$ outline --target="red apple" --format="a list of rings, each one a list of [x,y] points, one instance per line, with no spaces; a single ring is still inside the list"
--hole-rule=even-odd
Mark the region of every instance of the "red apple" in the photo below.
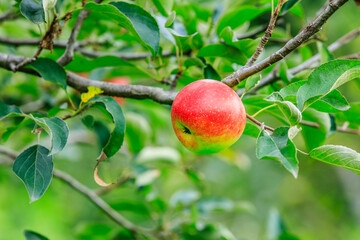
[[[201,154],[209,154],[221,151],[227,148],[237,141],[241,135],[245,127],[246,121],[246,113],[242,102],[238,95],[228,86],[221,82],[215,80],[206,79],[196,81],[188,85],[181,90],[176,97],[173,103],[171,111],[171,118],[173,127],[176,134],[181,143],[187,148],[192,151]]]
[[[115,78],[108,79],[105,81],[109,82],[122,85],[128,85],[129,83],[129,78],[125,77],[113,77]],[[112,97],[121,105],[123,105],[125,101],[125,99],[120,97]]]

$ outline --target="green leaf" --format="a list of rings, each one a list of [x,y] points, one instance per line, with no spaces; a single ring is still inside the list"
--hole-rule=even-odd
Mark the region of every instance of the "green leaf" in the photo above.
[[[320,54],[321,60],[321,64],[326,63],[334,59],[333,55],[330,52],[327,48],[322,42],[318,41],[317,43],[317,47]]]
[[[169,147],[154,147],[148,146],[142,149],[142,150],[137,157],[136,162],[140,164],[157,164],[161,163],[168,164],[174,164],[178,163],[181,159],[181,157],[179,153],[176,149]]]
[[[351,107],[350,106],[345,97],[336,89],[335,89],[317,101],[310,105],[310,107],[322,112],[333,113],[341,111],[345,111],[349,109]]]
[[[173,24],[176,17],[176,12],[174,11],[172,11],[170,15],[168,17],[165,23],[165,26],[166,28],[171,27],[172,23]]]
[[[280,67],[279,72],[280,79],[286,83],[290,83],[291,81],[292,76],[288,73],[288,67],[285,61],[284,61],[280,63]]]
[[[201,199],[197,202],[197,206],[199,210],[199,212],[208,214],[212,212],[231,212],[233,211],[235,206],[234,202],[230,199],[222,197],[210,197]]]
[[[65,146],[66,145],[69,133],[69,130],[66,123],[61,119],[57,117],[54,117],[50,118],[34,118],[37,124],[41,126],[49,135],[51,139],[52,143],[51,149],[49,155],[52,155],[61,151]]]
[[[254,39],[245,39],[237,40],[234,36],[233,30],[229,27],[225,27],[221,32],[219,36],[220,38],[224,39],[225,43],[238,49],[246,58],[250,58],[255,51],[257,47],[261,40],[260,38]]]
[[[28,240],[47,240],[49,239],[44,236],[38,233],[32,231],[26,230],[24,232],[25,239]]]
[[[198,66],[202,68],[206,66],[205,65],[201,59],[197,58],[193,57],[195,58],[187,58],[184,62],[184,66],[187,68],[189,68],[193,66]]]
[[[214,68],[209,64],[208,63],[204,69],[204,78],[207,79],[221,80],[221,77],[220,76]]]
[[[153,169],[155,170],[148,170],[144,172],[143,172],[136,177],[135,185],[139,187],[144,186],[146,186],[152,184],[160,175],[160,171],[157,169]]]
[[[360,102],[350,103],[350,109],[346,111],[342,112],[336,114],[336,119],[338,119],[344,122],[348,122],[351,124],[348,126],[358,128],[360,125]]]
[[[279,92],[273,92],[271,95],[266,98],[266,100],[272,102],[276,103],[285,116],[288,120],[291,126],[298,124],[301,121],[302,117],[301,113],[299,110],[292,102],[286,101],[283,99]]]
[[[313,149],[310,153],[310,157],[314,158],[314,159],[322,161],[326,163],[342,167],[349,170],[354,172],[360,175],[360,154],[357,152],[349,148],[343,146],[331,145],[326,145]]]
[[[360,76],[360,61],[356,60],[336,60],[329,62],[322,65],[313,71],[309,77],[307,83],[301,86],[297,94],[297,104],[299,109],[303,110],[323,96],[340,86],[351,80]]]
[[[39,3],[38,1],[34,0],[22,0],[20,4],[20,10],[21,14],[27,18],[27,19],[36,24],[39,24],[45,22],[45,15],[43,7]]]
[[[114,124],[115,125],[113,130],[110,135],[110,137],[107,143],[104,148],[104,152],[108,158],[112,157],[121,147],[123,143],[124,139],[125,131],[125,118],[122,111],[120,105],[113,98],[109,97],[95,97],[90,100],[93,102],[97,102],[102,103],[105,107],[106,109],[112,117]]]
[[[174,207],[181,206],[188,206],[196,201],[201,197],[200,193],[196,190],[190,189],[186,189],[188,190],[180,190],[176,192],[171,196],[170,201],[170,205]]]
[[[15,161],[13,166],[13,170],[18,177],[24,182],[30,198],[30,203],[40,198],[44,193],[48,187],[50,183],[52,178],[53,164],[52,157],[49,153],[48,149],[40,145],[34,145],[23,152],[17,157]]]
[[[165,16],[168,16],[168,14],[172,9],[174,2],[174,0],[153,0],[153,2],[156,7],[161,14]]]
[[[39,58],[34,62],[29,65],[36,70],[41,76],[44,79],[50,81],[59,85],[64,89],[66,90],[67,84],[67,78],[66,73],[62,66],[61,66],[53,60],[46,58]]]
[[[282,7],[281,11],[282,15],[289,11],[298,1],[299,3],[299,0],[288,0]]]
[[[296,154],[296,148],[294,144],[290,139],[288,135],[289,127],[281,127],[276,129],[270,136],[265,130],[261,131],[258,137],[257,142],[257,149],[256,156],[261,160],[265,159],[276,160],[280,162],[295,178],[297,178],[298,172],[298,162]]]
[[[135,153],[141,151],[146,145],[150,139],[151,135],[151,128],[147,121],[142,115],[133,113],[128,113],[126,116],[126,139],[127,145],[130,151]]]
[[[233,62],[235,62],[239,64],[245,64],[247,60],[246,56],[239,50],[236,48],[232,46],[224,44],[210,44],[200,49],[200,50],[197,55],[197,57],[221,57],[226,58]]]
[[[21,110],[17,107],[12,105],[8,105],[0,101],[0,120],[1,120],[6,117],[13,116],[21,116],[22,114]]]
[[[232,27],[230,28],[234,30],[238,27],[244,24],[245,22],[250,21],[254,19],[263,13],[270,10],[272,8],[266,7],[259,7],[247,6],[243,6],[226,14],[220,19],[217,28],[217,34],[219,35],[222,30],[227,26]]]
[[[252,89],[257,86],[257,85],[260,81],[261,80],[261,76],[259,75],[254,75],[250,76],[246,81],[245,86],[246,91],[250,91]]]
[[[105,19],[113,20],[117,21],[120,25],[129,31],[137,37],[143,45],[144,44],[152,53],[154,57],[158,53],[159,47],[160,36],[159,27],[156,21],[149,13],[139,6],[134,4],[130,4],[125,2],[112,2],[109,4],[103,4],[103,5],[92,3],[88,3],[84,8],[89,10],[94,11],[104,16]]]
[[[256,138],[259,136],[260,131],[259,127],[256,126],[250,123],[247,123],[245,126],[245,128],[242,134],[242,135],[246,135],[251,137]]]
[[[302,80],[304,81],[300,81],[292,83],[287,86],[283,88],[279,91],[280,95],[285,99],[288,100],[288,98],[286,97],[292,96],[296,96],[299,89],[299,88],[305,84],[306,84],[306,80]]]
[[[246,96],[242,99],[242,101],[246,108],[249,114],[253,114],[262,109],[274,104],[264,99],[268,96],[260,95],[256,95],[252,96],[248,95],[244,95]],[[280,109],[273,107],[275,108],[270,108],[272,109],[266,112],[270,114],[272,115],[285,124],[288,122],[284,116]]]
[[[304,137],[305,143],[307,146],[309,150],[310,150],[319,146],[323,144],[327,137],[329,133],[331,126],[331,121],[328,113],[319,112],[313,109],[308,109],[302,113],[303,119],[304,120],[312,122],[319,124],[320,128],[316,128],[304,125],[302,125],[302,132]]]
[[[110,67],[129,67],[133,69],[134,71],[135,67],[132,63],[127,62],[120,58],[115,56],[106,56],[100,57],[93,59],[88,59],[81,56],[76,56],[74,60],[69,64],[66,67],[66,69],[71,71],[78,72],[89,72],[97,68]]]

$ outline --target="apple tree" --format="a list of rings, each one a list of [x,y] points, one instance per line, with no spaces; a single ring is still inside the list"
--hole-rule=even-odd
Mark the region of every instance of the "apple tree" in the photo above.
[[[346,220],[347,228],[330,228],[319,232],[312,225],[309,229],[296,222],[307,218],[299,209],[302,203],[288,198],[306,199],[313,191],[327,193],[330,185],[345,192],[352,191],[350,186],[360,172],[360,106],[359,91],[360,85],[359,22],[359,1],[340,0],[318,1],[281,0],[203,1],[160,0],[96,1],[44,0],[15,0],[0,2],[0,174],[0,179],[12,179],[5,182],[6,190],[17,184],[26,185],[15,194],[29,193],[27,199],[23,194],[19,201],[32,203],[22,208],[25,216],[33,205],[60,208],[70,212],[66,227],[53,228],[43,215],[38,219],[33,215],[19,224],[18,232],[0,228],[0,239],[18,239],[23,233],[26,239],[304,239],[355,239],[360,229],[350,227],[355,221]],[[333,193],[327,202],[348,204],[351,212],[351,196],[346,200]],[[317,199],[307,200],[309,208],[325,204]],[[0,189],[0,193],[10,199],[15,192]],[[287,182],[293,185],[283,186],[285,194],[279,196],[277,190]],[[309,214],[307,221],[321,221]],[[320,220],[332,227],[333,220]],[[189,91],[191,84],[197,84],[195,90]],[[13,214],[9,207],[3,214]],[[0,207],[8,205],[0,199]],[[8,228],[15,229],[7,220]],[[315,214],[322,209],[314,207]],[[348,212],[339,210],[341,216]]]

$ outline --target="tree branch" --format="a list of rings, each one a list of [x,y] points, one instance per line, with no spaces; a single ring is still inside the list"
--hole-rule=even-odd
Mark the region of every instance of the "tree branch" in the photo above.
[[[139,85],[121,85],[113,83],[91,80],[77,75],[77,74],[67,71],[67,81],[68,85],[78,90],[83,92],[87,91],[87,87],[92,86],[99,87],[104,91],[104,95],[123,97],[127,98],[142,99],[151,99],[155,101],[162,104],[171,104],[173,101],[177,93],[173,92],[166,91],[162,88]],[[27,59],[27,58],[19,56],[0,53],[0,67],[10,70],[19,63]],[[27,73],[35,75],[39,75],[31,69],[25,68],[20,68],[18,71]]]
[[[262,126],[264,126],[264,129],[266,129],[273,132],[274,130],[275,129],[270,127],[266,125],[265,125],[251,116],[252,115],[246,114],[246,117],[250,120],[256,124],[261,127]]]
[[[87,91],[87,86],[93,86],[98,87],[104,91],[104,95],[115,96],[137,99],[151,99],[156,102],[163,104],[171,105],[177,94],[177,92],[166,91],[162,88],[139,85],[122,85],[106,82],[92,80],[81,77],[76,74],[71,72],[67,72],[67,81],[68,85],[80,91]],[[19,62],[24,61],[26,58],[19,56],[0,53],[0,67],[10,70],[12,66]],[[39,75],[31,69],[21,68],[18,71],[34,75]],[[339,127],[339,131],[351,133],[358,134],[357,130],[350,129],[348,130],[340,129]],[[259,125],[260,122],[250,116],[246,116],[252,121]],[[301,124],[310,125],[302,122]]]
[[[256,64],[250,67],[240,69],[222,80],[226,84],[232,87],[236,85],[241,81],[250,76],[266,68],[279,61],[298,47],[310,37],[319,31],[321,27],[332,15],[332,14],[349,0],[335,0],[328,3],[326,7],[321,13],[320,15],[307,25],[307,27],[301,31],[293,38],[286,43],[284,47],[283,47],[273,54],[267,58]]]
[[[81,10],[75,23],[67,43],[66,49],[64,53],[57,61],[60,65],[64,66],[71,62],[73,59],[74,55],[75,43],[81,27],[83,22],[87,18],[90,13],[90,11],[88,10]]]
[[[64,53],[57,61],[60,65],[64,66],[71,62],[73,60],[75,47],[76,40],[80,31],[82,25],[84,21],[88,16],[91,12],[88,10],[81,10],[77,18],[69,38],[67,44],[66,49]],[[104,0],[95,0],[95,3],[100,3]],[[85,3],[84,1],[83,4]]]
[[[327,49],[331,52],[337,51],[336,50],[348,43],[352,40],[360,36],[360,27],[353,30],[337,40],[331,44]],[[293,75],[304,70],[317,66],[313,64],[315,64],[320,61],[320,54],[315,55],[304,62],[300,64],[295,67],[288,70],[288,73]],[[274,82],[279,79],[279,74],[278,76],[277,70],[274,70],[261,80],[259,84],[247,93],[253,93],[257,91],[259,89],[265,86]],[[244,89],[242,89],[237,92],[240,96],[244,93]],[[345,57],[350,57],[356,58],[357,56],[355,53],[354,55],[345,56]]]
[[[274,12],[271,16],[270,21],[264,35],[261,39],[261,40],[254,53],[251,57],[247,62],[244,68],[252,66],[258,58],[272,34],[272,32],[275,26],[276,21],[280,12],[280,10],[282,6],[285,2],[285,0],[279,0],[279,1]]]

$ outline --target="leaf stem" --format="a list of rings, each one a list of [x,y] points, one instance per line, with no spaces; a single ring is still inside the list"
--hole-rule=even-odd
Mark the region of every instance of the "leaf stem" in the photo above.
[[[273,105],[270,105],[266,107],[261,109],[251,116],[254,117],[255,117],[262,112],[266,110],[275,106],[278,106],[275,104],[271,104]]]
[[[71,97],[65,89],[66,95],[74,111],[77,111],[77,109],[74,104],[71,98]]]

